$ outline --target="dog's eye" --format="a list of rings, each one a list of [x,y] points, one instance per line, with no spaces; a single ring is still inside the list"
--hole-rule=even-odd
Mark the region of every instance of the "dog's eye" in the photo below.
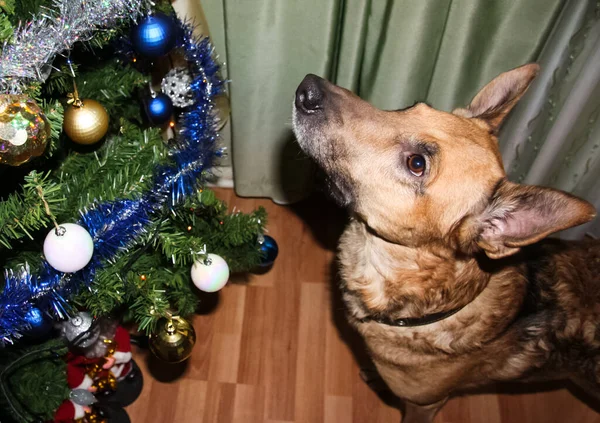
[[[425,170],[426,164],[425,158],[422,155],[415,154],[408,157],[407,161],[407,165],[412,174],[416,176],[422,176]]]

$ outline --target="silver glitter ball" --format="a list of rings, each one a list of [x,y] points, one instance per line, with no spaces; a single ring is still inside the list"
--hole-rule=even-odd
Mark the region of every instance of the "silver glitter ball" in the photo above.
[[[84,312],[80,312],[67,321],[61,323],[61,331],[63,335],[71,345],[81,348],[86,348],[97,342],[99,335],[99,328],[92,325],[93,319],[89,313]]]
[[[161,89],[163,93],[170,97],[174,106],[181,108],[191,106],[194,102],[193,96],[190,85],[192,81],[191,75],[186,68],[173,68],[166,74],[161,82]]]
[[[93,393],[85,389],[75,389],[70,392],[69,397],[70,400],[79,405],[86,406],[93,404],[97,401]]]

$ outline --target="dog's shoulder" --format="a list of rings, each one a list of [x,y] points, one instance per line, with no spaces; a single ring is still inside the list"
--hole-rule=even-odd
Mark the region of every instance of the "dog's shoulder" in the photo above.
[[[557,352],[574,342],[578,345],[582,343],[595,350],[600,346],[600,332],[598,328],[598,313],[600,313],[600,241],[590,240],[573,242],[554,239],[548,239],[525,249],[515,259],[523,259],[527,280],[527,293],[520,311],[513,325],[513,329],[522,334],[518,337],[523,341],[532,338],[544,339],[547,350]]]
[[[575,307],[579,309],[586,308],[593,308],[600,303],[600,241],[595,240],[573,241],[565,241],[557,239],[547,239],[523,250],[521,257],[526,264],[530,296],[534,296],[538,307],[559,306],[567,309]]]

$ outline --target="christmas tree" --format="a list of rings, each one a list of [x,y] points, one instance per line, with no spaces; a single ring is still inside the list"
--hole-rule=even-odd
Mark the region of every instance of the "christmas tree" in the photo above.
[[[62,323],[63,339],[71,340],[63,325],[92,316],[95,320],[110,316],[136,324],[139,331],[151,335],[165,328],[187,330],[185,317],[193,314],[199,304],[196,288],[211,292],[222,288],[231,272],[246,271],[273,261],[277,246],[263,234],[267,216],[262,208],[249,214],[227,213],[227,206],[205,187],[215,162],[223,153],[218,144],[216,97],[226,92],[209,38],[194,37],[193,24],[176,18],[169,3],[152,5],[136,0],[4,0],[0,2],[0,40],[4,43],[0,59],[0,203],[0,266],[5,269],[0,294],[0,383],[0,404],[17,421],[48,420],[69,391],[66,383],[35,407],[23,406],[39,396],[36,374],[55,375],[47,380],[54,387],[65,376],[64,342],[47,339],[53,328]],[[115,348],[105,347],[116,357]],[[27,371],[15,373],[16,367]]]

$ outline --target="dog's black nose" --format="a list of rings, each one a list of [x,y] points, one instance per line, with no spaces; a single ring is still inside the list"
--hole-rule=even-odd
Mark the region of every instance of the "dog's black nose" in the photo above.
[[[312,113],[319,109],[322,109],[324,96],[323,91],[323,80],[319,77],[313,74],[307,74],[296,90],[295,104],[297,108],[307,113]]]

